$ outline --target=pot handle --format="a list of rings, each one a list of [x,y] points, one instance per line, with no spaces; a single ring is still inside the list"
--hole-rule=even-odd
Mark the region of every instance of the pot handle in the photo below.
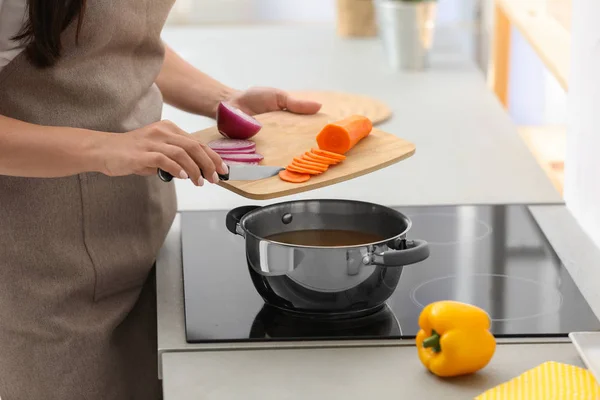
[[[380,254],[376,254],[373,258],[372,263],[378,265],[390,267],[399,266],[403,266],[417,263],[423,261],[429,257],[430,251],[428,243],[423,240],[413,240],[409,241],[406,241],[406,248],[399,250],[394,250],[386,251]]]
[[[242,232],[239,228],[239,224],[241,220],[245,215],[254,210],[260,208],[260,206],[254,206],[242,206],[234,209],[228,212],[226,216],[226,227],[231,233],[243,236]]]

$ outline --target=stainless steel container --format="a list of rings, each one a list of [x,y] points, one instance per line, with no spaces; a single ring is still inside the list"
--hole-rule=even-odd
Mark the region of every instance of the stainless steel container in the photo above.
[[[245,238],[246,257],[251,278],[258,292],[268,304],[288,311],[334,315],[368,312],[380,308],[395,290],[404,266],[425,260],[429,255],[429,246],[424,240],[407,240],[407,234],[411,226],[410,218],[388,207],[370,203],[346,200],[303,200],[275,204],[263,207],[247,206],[234,209],[228,213],[226,222],[228,230]],[[353,246],[326,247],[293,245],[266,239],[282,232],[316,230],[340,230],[370,233],[386,238],[380,241]]]
[[[436,0],[375,0],[376,17],[381,41],[388,62],[392,68],[407,70],[423,70],[429,66],[429,55],[433,42],[437,4]]]

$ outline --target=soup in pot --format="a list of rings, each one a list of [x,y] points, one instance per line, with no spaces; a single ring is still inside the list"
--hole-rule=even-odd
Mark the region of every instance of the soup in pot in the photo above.
[[[322,247],[356,246],[385,240],[385,237],[375,234],[356,231],[329,229],[316,229],[314,230],[304,230],[284,232],[268,236],[266,239],[276,242],[294,245]]]

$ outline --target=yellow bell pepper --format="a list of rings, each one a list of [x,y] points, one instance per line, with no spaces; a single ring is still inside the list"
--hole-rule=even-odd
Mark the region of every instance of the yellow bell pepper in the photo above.
[[[420,330],[416,337],[416,343],[420,360],[429,371],[440,377],[450,377],[474,373],[487,365],[494,355],[496,347],[496,341],[490,330],[491,320],[488,314],[480,308],[472,305],[455,301],[440,301],[427,305],[421,313],[419,319]]]

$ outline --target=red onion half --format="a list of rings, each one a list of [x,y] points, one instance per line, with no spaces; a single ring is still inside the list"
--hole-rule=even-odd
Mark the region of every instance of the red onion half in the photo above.
[[[258,133],[262,128],[262,124],[254,118],[238,109],[224,102],[220,102],[217,109],[216,117],[218,130],[223,136],[232,139],[249,139]]]

